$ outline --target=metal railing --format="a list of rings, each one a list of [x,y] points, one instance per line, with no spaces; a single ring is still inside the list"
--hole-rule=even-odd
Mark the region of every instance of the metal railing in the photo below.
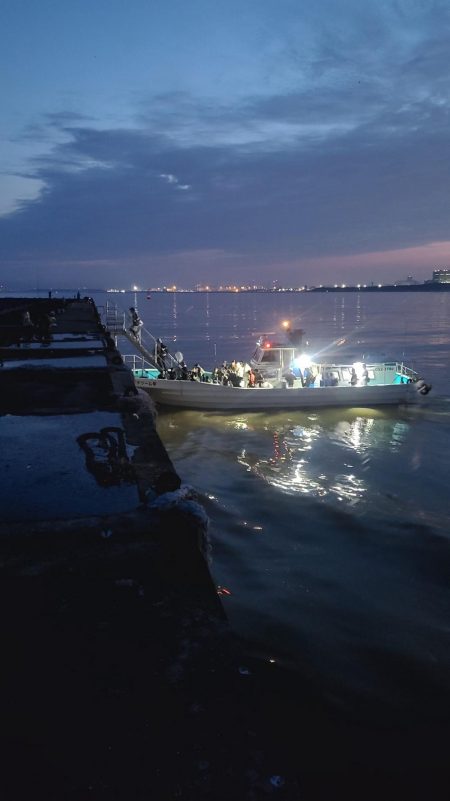
[[[139,352],[140,356],[127,355],[124,359],[129,359],[130,364],[134,357],[138,365],[136,369],[150,369],[161,368],[166,370],[179,367],[179,361],[166,349],[164,356],[161,356],[160,349],[160,344],[152,333],[142,325],[137,331],[133,331],[131,326],[127,328],[126,313],[119,310],[116,304],[109,304],[107,301],[105,312],[105,324],[108,331],[115,337],[117,346],[117,340],[119,336],[125,337],[132,345]],[[145,367],[141,368],[144,361]]]

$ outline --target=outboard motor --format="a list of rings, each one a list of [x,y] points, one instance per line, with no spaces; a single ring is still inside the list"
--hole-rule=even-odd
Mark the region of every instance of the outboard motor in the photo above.
[[[422,395],[427,395],[432,388],[432,384],[428,384],[421,378],[419,379],[418,379],[415,385],[418,392]]]

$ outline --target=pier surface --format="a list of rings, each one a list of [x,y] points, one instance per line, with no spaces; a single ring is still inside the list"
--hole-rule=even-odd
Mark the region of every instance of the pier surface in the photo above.
[[[0,485],[0,569],[2,665],[0,798],[4,801],[24,799],[180,799],[184,801],[257,801],[270,797],[293,800],[353,799],[441,797],[446,741],[442,730],[442,751],[437,748],[439,721],[431,733],[416,727],[367,727],[356,710],[339,710],[309,681],[300,680],[298,673],[249,652],[230,630],[209,571],[207,521],[194,493],[183,486],[155,430],[155,411],[147,395],[138,391],[91,299],[45,300],[0,298],[0,409],[2,481]]]

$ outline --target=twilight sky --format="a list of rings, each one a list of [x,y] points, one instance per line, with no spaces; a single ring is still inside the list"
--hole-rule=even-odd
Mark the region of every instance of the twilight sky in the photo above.
[[[450,266],[450,2],[444,0],[191,0],[3,0],[0,9],[0,282],[10,286],[115,286],[245,282],[269,283],[276,278],[289,285],[396,280],[410,274],[419,279],[430,277],[433,268]]]

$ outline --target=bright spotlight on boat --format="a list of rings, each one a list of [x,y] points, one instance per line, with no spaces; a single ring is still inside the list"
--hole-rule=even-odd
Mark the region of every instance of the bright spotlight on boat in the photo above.
[[[304,354],[300,356],[295,358],[293,362],[294,366],[298,368],[302,371],[311,366],[311,359],[308,355]]]
[[[286,329],[290,327],[290,321],[288,320],[284,320],[282,323],[282,327]]]

